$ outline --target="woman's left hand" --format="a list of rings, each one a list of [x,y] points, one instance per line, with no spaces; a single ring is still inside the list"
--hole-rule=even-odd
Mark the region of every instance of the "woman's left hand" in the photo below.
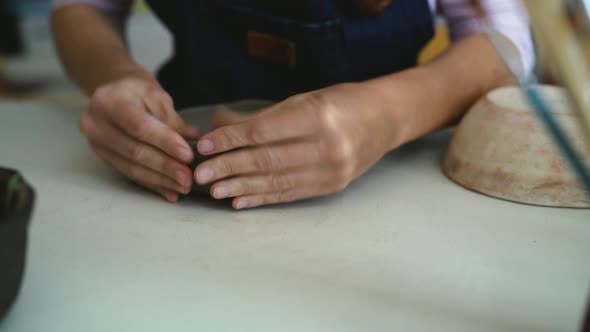
[[[377,91],[362,83],[346,83],[295,96],[252,115],[243,115],[226,111],[218,112],[214,117],[213,123],[216,129],[201,138],[198,143],[198,151],[204,155],[224,153],[199,165],[195,171],[195,180],[200,184],[216,183],[211,188],[212,197],[219,199],[233,197],[233,208],[240,209],[292,201],[335,193],[344,189],[353,180],[365,172],[399,141],[399,134],[395,111],[384,104]]]

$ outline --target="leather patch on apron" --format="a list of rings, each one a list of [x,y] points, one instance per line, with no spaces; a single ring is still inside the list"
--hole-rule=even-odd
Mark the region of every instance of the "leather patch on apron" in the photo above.
[[[352,4],[354,5],[356,11],[363,16],[368,16],[368,17],[381,15],[388,7],[392,4],[393,0],[352,0]]]
[[[281,64],[291,65],[289,66],[295,65],[296,61],[296,46],[294,42],[284,38],[269,34],[253,31],[247,31],[247,47],[249,56]]]

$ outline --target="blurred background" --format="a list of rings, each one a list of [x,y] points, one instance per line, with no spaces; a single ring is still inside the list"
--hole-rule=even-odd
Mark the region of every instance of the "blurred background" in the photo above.
[[[51,7],[50,0],[0,0],[0,80],[0,99],[6,99],[34,101],[70,107],[85,107],[87,100],[76,87],[65,77],[53,46],[49,21]],[[131,50],[138,62],[154,72],[171,52],[171,40],[170,36],[157,20],[147,9],[141,1],[137,1],[127,30]]]
[[[59,106],[76,107],[84,107],[88,101],[64,75],[54,50],[49,22],[51,0],[0,0],[0,99],[6,99],[41,102]],[[141,1],[137,1],[127,30],[131,49],[136,60],[150,70],[155,71],[171,52],[171,37]],[[443,20],[438,20],[438,34],[420,57],[421,62],[427,61],[445,49],[450,41]]]

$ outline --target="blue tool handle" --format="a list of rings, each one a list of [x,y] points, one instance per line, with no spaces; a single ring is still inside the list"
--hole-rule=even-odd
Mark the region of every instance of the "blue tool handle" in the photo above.
[[[544,101],[534,85],[530,84],[523,86],[523,90],[529,101],[550,133],[573,170],[577,175],[588,195],[590,196],[590,173],[583,161],[573,146],[569,142],[567,137],[553,116],[550,109]]]

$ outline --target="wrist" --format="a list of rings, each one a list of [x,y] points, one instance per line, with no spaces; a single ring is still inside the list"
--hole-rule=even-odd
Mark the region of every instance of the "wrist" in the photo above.
[[[108,75],[108,80],[103,84],[107,84],[122,80],[129,79],[135,79],[140,80],[146,82],[150,84],[154,84],[159,86],[159,83],[155,77],[150,73],[140,66],[132,63],[128,64],[124,64],[112,66]]]
[[[364,82],[358,84],[363,87],[359,91],[366,91],[367,99],[369,104],[367,110],[371,111],[376,120],[381,122],[381,128],[385,142],[384,154],[402,145],[410,140],[412,127],[410,115],[408,111],[412,109],[410,103],[413,98],[418,98],[410,87],[408,83],[403,80],[387,78],[387,80],[377,79]]]
[[[100,87],[124,80],[129,79],[136,79],[154,85],[160,86],[159,83],[155,77],[144,69],[137,65],[133,64],[124,64],[120,65],[115,65],[109,66],[109,70],[105,71],[101,78],[96,78],[85,83],[81,82],[79,83],[88,96],[92,96],[96,91]]]

